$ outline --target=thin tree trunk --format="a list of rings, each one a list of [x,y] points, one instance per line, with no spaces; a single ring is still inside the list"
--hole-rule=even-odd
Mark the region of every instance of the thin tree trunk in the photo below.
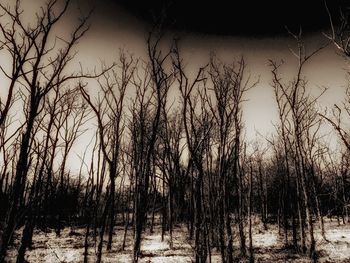
[[[253,245],[252,226],[252,214],[253,196],[253,172],[252,163],[250,169],[251,167],[249,182],[249,204],[248,208],[249,226],[249,261],[250,263],[254,263],[254,252]]]

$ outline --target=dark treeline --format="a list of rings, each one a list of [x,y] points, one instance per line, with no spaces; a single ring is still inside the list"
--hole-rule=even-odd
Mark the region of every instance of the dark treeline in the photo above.
[[[271,81],[279,116],[274,135],[251,142],[244,138],[243,107],[247,92],[259,85],[259,79],[247,73],[245,60],[241,58],[226,64],[214,55],[210,57],[207,64],[192,72],[185,67],[186,61],[181,55],[181,43],[174,41],[168,49],[164,48],[161,28],[154,27],[147,40],[147,59],[139,59],[122,51],[114,64],[99,66],[100,70],[93,73],[73,72],[68,70],[75,62],[76,46],[88,29],[88,16],[82,18],[67,38],[54,37],[56,28],[70,6],[70,0],[60,7],[56,0],[50,0],[37,15],[34,23],[24,23],[20,1],[11,6],[1,5],[0,30],[1,49],[10,59],[10,66],[1,65],[1,71],[8,80],[7,95],[0,102],[0,223],[0,262],[5,262],[6,255],[14,240],[15,231],[21,230],[17,258],[17,262],[24,262],[26,250],[31,247],[34,230],[54,229],[59,237],[64,227],[82,227],[86,228],[84,262],[92,261],[101,262],[106,241],[106,251],[111,250],[116,226],[123,226],[124,230],[121,247],[125,250],[127,234],[133,233],[133,256],[135,263],[142,256],[141,243],[146,230],[153,231],[157,215],[160,219],[162,238],[168,235],[171,248],[174,228],[181,223],[187,226],[189,240],[193,241],[195,262],[210,262],[213,249],[220,251],[222,262],[235,262],[239,257],[254,262],[254,249],[252,239],[252,217],[258,217],[266,230],[271,222],[277,223],[286,247],[318,260],[314,232],[319,227],[325,240],[324,216],[336,217],[339,223],[347,224],[349,220],[350,166],[350,139],[343,122],[350,114],[350,92],[345,93],[344,105],[335,106],[332,112],[321,111],[317,104],[324,91],[315,96],[309,90],[304,67],[323,47],[307,54],[299,35],[294,35],[297,44],[296,57],[298,61],[295,75],[287,79],[282,77],[283,65],[270,60]],[[72,173],[67,163],[78,139],[83,137],[88,127],[97,127],[95,135],[87,145],[77,174]],[[347,18],[343,16],[344,22],[339,28],[334,26],[329,38],[347,57],[350,53]],[[322,127],[330,124],[342,142],[336,154],[325,139]],[[96,259],[88,258],[88,246],[96,246]]]

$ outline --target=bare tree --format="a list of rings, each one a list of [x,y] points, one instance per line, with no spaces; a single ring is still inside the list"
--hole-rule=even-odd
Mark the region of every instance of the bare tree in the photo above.
[[[28,164],[29,148],[31,144],[35,120],[43,108],[44,99],[54,87],[58,87],[63,85],[70,80],[82,76],[75,74],[68,74],[64,71],[74,58],[73,49],[88,29],[86,25],[88,16],[81,19],[77,27],[73,29],[69,38],[55,41],[52,46],[49,41],[54,33],[56,24],[62,19],[68,8],[70,1],[66,1],[62,8],[58,8],[58,1],[52,0],[47,3],[37,15],[36,21],[29,25],[24,24],[23,14],[20,1],[16,1],[13,7],[1,5],[4,14],[3,18],[8,19],[9,23],[5,24],[1,23],[2,33],[5,37],[2,41],[9,48],[12,61],[13,68],[11,73],[5,74],[10,78],[11,82],[9,96],[15,85],[20,85],[29,95],[26,106],[26,124],[23,130],[21,141],[21,145],[17,162],[10,208],[8,212],[6,223],[6,227],[1,239],[1,244],[0,261],[3,262],[6,255],[7,249],[17,223],[16,216],[18,212],[18,205],[24,190],[28,169]],[[2,113],[1,123],[5,117],[9,107],[5,106]]]
[[[316,108],[316,104],[319,97],[323,94],[325,90],[321,91],[320,95],[313,98],[307,90],[307,82],[303,74],[303,68],[307,61],[328,44],[327,43],[309,54],[306,53],[305,48],[301,39],[301,32],[297,35],[293,35],[297,42],[298,48],[297,52],[293,52],[298,60],[298,65],[297,72],[293,80],[289,84],[285,84],[281,79],[278,73],[279,65],[271,61],[272,72],[273,76],[273,85],[275,92],[277,102],[279,106],[280,118],[282,127],[282,135],[284,132],[284,142],[294,147],[289,149],[285,149],[285,151],[295,148],[291,153],[296,176],[297,184],[302,194],[302,204],[305,211],[309,235],[309,256],[315,260],[317,259],[315,247],[314,228],[312,220],[313,209],[312,206],[312,200],[315,200],[317,205],[318,200],[315,189],[314,162],[313,158],[315,141],[317,138],[320,122]]]
[[[133,250],[134,262],[137,262],[140,255],[140,247],[144,225],[147,219],[148,195],[152,173],[154,173],[154,165],[155,148],[158,137],[158,130],[160,126],[161,117],[163,105],[166,104],[167,93],[172,82],[172,72],[167,72],[165,65],[169,59],[170,52],[163,53],[162,49],[160,45],[163,34],[160,27],[156,27],[149,35],[147,42],[147,51],[149,62],[144,66],[143,77],[139,73],[136,77],[133,82],[136,89],[136,94],[131,111],[132,113],[131,138],[133,145],[134,162],[133,166],[135,178],[134,215],[135,219],[134,224],[134,245]]]
[[[82,84],[80,87],[81,93],[94,112],[97,118],[100,143],[103,156],[108,164],[110,185],[109,188],[109,196],[104,210],[109,211],[109,234],[107,246],[107,250],[111,250],[113,233],[115,221],[115,181],[119,171],[120,150],[124,128],[124,105],[126,92],[134,73],[135,68],[135,64],[132,57],[128,58],[125,53],[121,52],[117,66],[104,74],[98,81],[102,94],[100,95],[96,106]],[[104,227],[102,226],[100,231],[103,232]],[[99,255],[102,253],[99,249]],[[103,215],[107,215],[106,211]],[[102,225],[106,224],[102,221]]]
[[[175,46],[174,53],[173,62],[176,72],[176,77],[182,100],[182,111],[187,147],[189,154],[188,170],[192,161],[197,175],[194,179],[195,187],[194,186],[195,228],[195,250],[196,254],[195,258],[196,262],[205,262],[208,254],[208,248],[205,239],[205,223],[202,199],[202,187],[205,173],[204,168],[204,160],[205,142],[208,138],[209,133],[212,127],[212,121],[209,112],[206,108],[206,103],[204,93],[202,92],[201,99],[197,100],[200,95],[200,91],[198,91],[197,95],[193,95],[195,90],[206,78],[204,74],[205,67],[198,70],[196,76],[192,81],[187,77],[181,57],[177,46]]]
[[[213,86],[215,105],[211,101],[209,104],[214,117],[218,131],[217,158],[217,173],[220,179],[219,188],[224,191],[219,195],[220,209],[220,231],[221,253],[223,262],[233,262],[233,237],[231,228],[232,220],[231,221],[230,201],[232,194],[230,190],[234,184],[239,197],[238,220],[242,256],[246,254],[245,250],[245,239],[243,227],[243,192],[242,175],[239,162],[240,157],[242,125],[242,104],[244,101],[244,96],[247,91],[255,86],[258,82],[250,83],[250,77],[245,77],[245,69],[246,65],[243,57],[238,61],[231,64],[224,64],[213,57],[210,64],[210,75]],[[226,245],[224,240],[225,236],[228,240]],[[225,229],[225,234],[222,230]]]

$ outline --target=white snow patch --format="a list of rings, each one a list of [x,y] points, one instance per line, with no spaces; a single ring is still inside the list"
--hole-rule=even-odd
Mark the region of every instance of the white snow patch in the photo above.
[[[329,229],[331,230],[327,230],[326,233],[327,240],[331,241],[332,242],[337,242],[339,241],[346,242],[350,243],[350,229]]]
[[[44,262],[53,262],[51,263],[58,262],[78,262],[76,261],[80,259],[80,252],[79,250],[69,249],[54,249],[52,252],[44,257]]]
[[[115,254],[111,255],[105,255],[103,258],[103,262],[107,263],[108,262],[112,263],[116,262],[131,263],[132,263],[132,256],[127,254]]]
[[[337,244],[335,245],[331,243],[329,243],[325,245],[324,248],[327,252],[329,254],[329,258],[333,260],[342,260],[349,259],[350,261],[350,245],[347,243],[341,244]]]
[[[171,257],[155,257],[150,259],[150,262],[155,263],[165,263],[163,262],[172,263],[187,263],[192,262],[190,258],[183,257],[177,256],[173,256]]]
[[[253,242],[254,246],[259,247],[272,247],[277,245],[277,236],[275,233],[269,232],[265,232],[267,233],[258,234],[254,235],[253,238]]]
[[[325,234],[328,241],[323,240],[323,239],[319,234],[318,240],[320,244],[319,248],[327,253],[330,259],[335,262],[338,261],[349,260],[350,263],[350,229],[348,225],[337,226],[331,229],[327,229]]]
[[[169,244],[164,240],[163,242],[161,239],[161,235],[153,235],[145,238],[145,239],[142,243],[141,250],[152,251],[161,251],[168,250],[169,248]]]

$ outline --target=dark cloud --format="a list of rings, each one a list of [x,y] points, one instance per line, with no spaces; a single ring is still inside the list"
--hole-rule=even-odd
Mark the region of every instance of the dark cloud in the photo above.
[[[329,26],[329,21],[323,0],[294,0],[240,1],[230,1],[216,0],[212,1],[168,0],[150,0],[146,1],[128,0],[104,0],[120,4],[133,15],[140,18],[147,23],[151,23],[165,13],[167,26],[176,29],[208,34],[225,35],[264,36],[282,35],[286,33],[285,25],[292,30],[297,30],[301,26],[306,32],[318,31]],[[328,5],[332,12],[336,13],[338,8],[343,0],[329,0]]]

